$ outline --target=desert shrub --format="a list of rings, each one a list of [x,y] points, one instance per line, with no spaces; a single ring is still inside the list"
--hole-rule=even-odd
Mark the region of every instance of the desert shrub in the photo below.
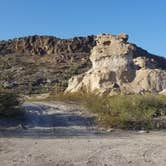
[[[124,96],[126,95],[110,96],[99,96],[94,94],[80,93],[74,93],[70,94],[70,93],[65,94],[65,95],[61,93],[54,98],[56,99],[66,101],[76,101],[81,103],[91,112],[95,113],[96,115],[96,119],[99,124],[105,127],[125,128],[132,129],[139,129],[144,128],[149,129],[154,127],[153,120],[154,117],[158,117],[165,116],[166,114],[166,98],[165,96],[153,95],[130,95]]]
[[[21,106],[22,101],[19,96],[20,95],[15,94],[17,93],[1,90],[0,91],[0,114],[1,118],[3,116],[14,116],[21,115],[22,113],[20,109],[20,104]]]
[[[125,128],[132,128],[144,126],[145,127],[151,128],[153,124],[152,123],[152,119],[155,114],[158,110],[159,101],[155,101],[157,99],[151,96],[141,96],[137,95],[135,96],[116,96],[108,98],[107,102],[105,103],[104,110],[99,113],[99,122],[106,126],[116,127]]]
[[[159,96],[147,95],[130,95],[128,96],[121,96],[103,97],[99,99],[97,105],[96,104],[92,102],[91,105],[89,102],[88,106],[89,110],[96,111],[98,114],[97,121],[100,123],[104,126],[123,128],[139,128],[137,129],[144,128],[153,128],[153,118],[157,116],[165,115],[166,113],[166,99],[163,98]]]
[[[86,60],[86,61],[78,63],[75,63],[71,64],[70,68],[69,69],[69,73],[72,77],[72,75],[77,75],[83,73],[89,69],[91,65],[91,62],[88,60]]]

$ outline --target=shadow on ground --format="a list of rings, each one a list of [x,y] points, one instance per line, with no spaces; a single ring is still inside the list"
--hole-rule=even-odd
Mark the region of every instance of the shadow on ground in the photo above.
[[[100,132],[96,131],[95,126],[95,122],[94,117],[90,117],[79,115],[75,113],[68,111],[60,110],[61,108],[53,106],[50,106],[42,104],[39,105],[35,104],[27,104],[29,105],[24,105],[22,108],[25,113],[23,117],[18,117],[13,119],[11,118],[0,118],[0,137],[13,137],[20,138],[24,137],[31,138],[55,138],[64,137],[64,138],[68,137],[95,136],[99,136],[103,135],[103,132]],[[75,112],[77,111],[76,109]]]

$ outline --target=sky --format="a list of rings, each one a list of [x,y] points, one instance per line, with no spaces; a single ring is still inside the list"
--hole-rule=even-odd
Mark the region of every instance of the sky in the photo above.
[[[40,35],[49,35],[58,37],[63,38],[70,38],[76,36],[84,36],[93,34],[110,33],[112,34],[125,33],[129,34],[129,41],[136,44],[152,53],[163,56],[166,56],[166,0],[0,0],[0,40],[5,40],[14,38],[19,37],[33,35],[37,34]]]

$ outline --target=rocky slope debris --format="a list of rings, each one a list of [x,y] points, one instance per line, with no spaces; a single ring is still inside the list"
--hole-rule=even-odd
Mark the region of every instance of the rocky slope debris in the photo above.
[[[148,52],[140,48],[133,44],[127,42],[128,40],[128,35],[124,34],[114,35],[107,34],[97,35],[96,41],[97,45],[93,48],[90,57],[92,64],[92,68],[83,74],[72,77],[69,81],[69,85],[65,92],[76,92],[82,90],[95,93],[102,94],[117,94],[122,93],[126,94],[131,93],[158,92],[163,91],[166,87],[166,59],[164,58],[149,54]]]

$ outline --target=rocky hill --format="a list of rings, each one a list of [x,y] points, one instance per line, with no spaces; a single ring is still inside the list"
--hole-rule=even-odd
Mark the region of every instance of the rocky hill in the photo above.
[[[35,35],[35,36],[24,37],[6,41],[0,41],[0,87],[14,90],[18,92],[27,93],[35,93],[46,92],[53,89],[59,90],[59,88],[63,90],[67,87],[68,80],[74,75],[78,75],[84,73],[90,69],[92,65],[90,59],[89,59],[91,50],[100,43],[96,43],[96,36],[77,37],[70,39],[60,39],[55,37],[49,36],[39,36]],[[135,49],[132,50],[132,56],[137,72],[139,69],[148,68],[153,70],[157,69],[165,71],[166,69],[166,59],[149,53],[133,44],[128,44]],[[127,42],[128,36],[123,35],[117,40],[122,40],[122,43]],[[102,43],[105,47],[109,47],[111,40],[107,40]],[[117,46],[113,50],[117,50],[122,48]],[[110,68],[113,68],[112,63],[110,63]],[[133,69],[131,66],[127,70]],[[102,49],[97,51],[103,51]],[[108,64],[109,62],[103,62]]]
[[[39,36],[35,35],[37,36],[32,36],[21,38],[5,41],[0,41],[0,86],[4,88],[15,90],[18,92],[29,93],[37,93],[49,91],[53,88],[60,88],[58,87],[66,88],[68,79],[73,75],[81,73],[85,71],[89,68],[91,64],[89,60],[90,49],[91,50],[95,44],[94,36],[81,37],[77,37],[70,39],[60,39],[55,37],[45,36]]]
[[[127,42],[129,36],[125,34],[116,35],[104,34],[102,35],[98,35],[96,39],[97,44],[92,50],[90,57],[92,64],[92,68],[88,71],[80,75],[72,77],[69,81],[69,85],[65,92],[77,92],[82,90],[95,93],[104,94],[111,94],[109,95],[124,93],[122,94],[137,93],[143,93],[148,92],[152,93],[161,92],[166,89],[166,59],[164,58],[149,54],[145,51],[135,45],[131,44]]]

